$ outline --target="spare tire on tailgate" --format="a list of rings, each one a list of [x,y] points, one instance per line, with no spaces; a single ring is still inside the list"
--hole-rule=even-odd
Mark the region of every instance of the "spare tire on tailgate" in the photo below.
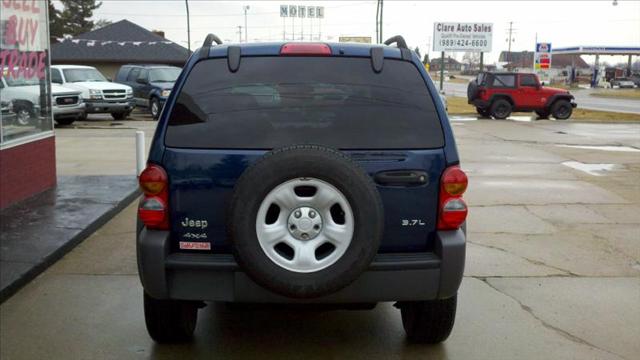
[[[478,95],[478,87],[477,80],[473,79],[475,80],[470,81],[468,85],[467,93],[468,101],[472,101],[476,99]]]
[[[237,181],[231,201],[227,226],[237,260],[241,267],[255,282],[272,291],[285,296],[299,298],[309,298],[323,296],[337,291],[348,285],[367,269],[377,252],[383,232],[384,215],[380,195],[370,177],[349,157],[336,150],[314,145],[298,145],[271,151],[245,171]]]

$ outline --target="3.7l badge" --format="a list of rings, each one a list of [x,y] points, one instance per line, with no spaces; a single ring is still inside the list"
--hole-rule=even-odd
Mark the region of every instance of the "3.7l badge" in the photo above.
[[[402,219],[401,227],[402,226],[425,226],[426,224],[423,220],[419,219]]]

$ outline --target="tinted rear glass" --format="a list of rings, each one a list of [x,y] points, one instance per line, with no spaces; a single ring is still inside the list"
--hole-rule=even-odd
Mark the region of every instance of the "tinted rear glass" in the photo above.
[[[303,57],[244,57],[236,74],[229,71],[226,59],[212,59],[200,62],[191,71],[170,116],[165,141],[167,147],[269,149],[293,144],[312,143],[344,149],[405,149],[442,147],[444,143],[441,126],[433,102],[423,79],[415,66],[410,62],[386,59],[382,73],[373,72],[369,58]]]

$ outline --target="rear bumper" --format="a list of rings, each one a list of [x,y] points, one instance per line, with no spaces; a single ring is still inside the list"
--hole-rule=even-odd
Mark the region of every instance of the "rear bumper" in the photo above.
[[[343,303],[427,300],[452,297],[458,290],[463,274],[465,259],[466,235],[462,230],[437,232],[436,247],[434,253],[379,254],[365,272],[351,284],[335,293],[323,297],[307,300],[292,299],[274,293],[258,285],[243,272],[231,254],[170,254],[169,231],[149,231],[144,228],[137,233],[137,254],[140,279],[146,292],[153,297],[163,299],[199,300],[237,302],[287,303]]]

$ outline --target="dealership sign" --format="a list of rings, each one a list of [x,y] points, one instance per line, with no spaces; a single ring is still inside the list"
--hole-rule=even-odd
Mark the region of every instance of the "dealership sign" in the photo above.
[[[467,51],[490,52],[492,45],[493,23],[435,23],[433,37],[433,51]]]
[[[324,18],[324,6],[313,6],[291,5],[280,5],[280,17],[288,17],[311,18],[318,18],[320,19]]]
[[[535,70],[549,70],[551,66],[552,50],[551,43],[536,43],[536,50],[534,58],[535,62],[534,64]]]

